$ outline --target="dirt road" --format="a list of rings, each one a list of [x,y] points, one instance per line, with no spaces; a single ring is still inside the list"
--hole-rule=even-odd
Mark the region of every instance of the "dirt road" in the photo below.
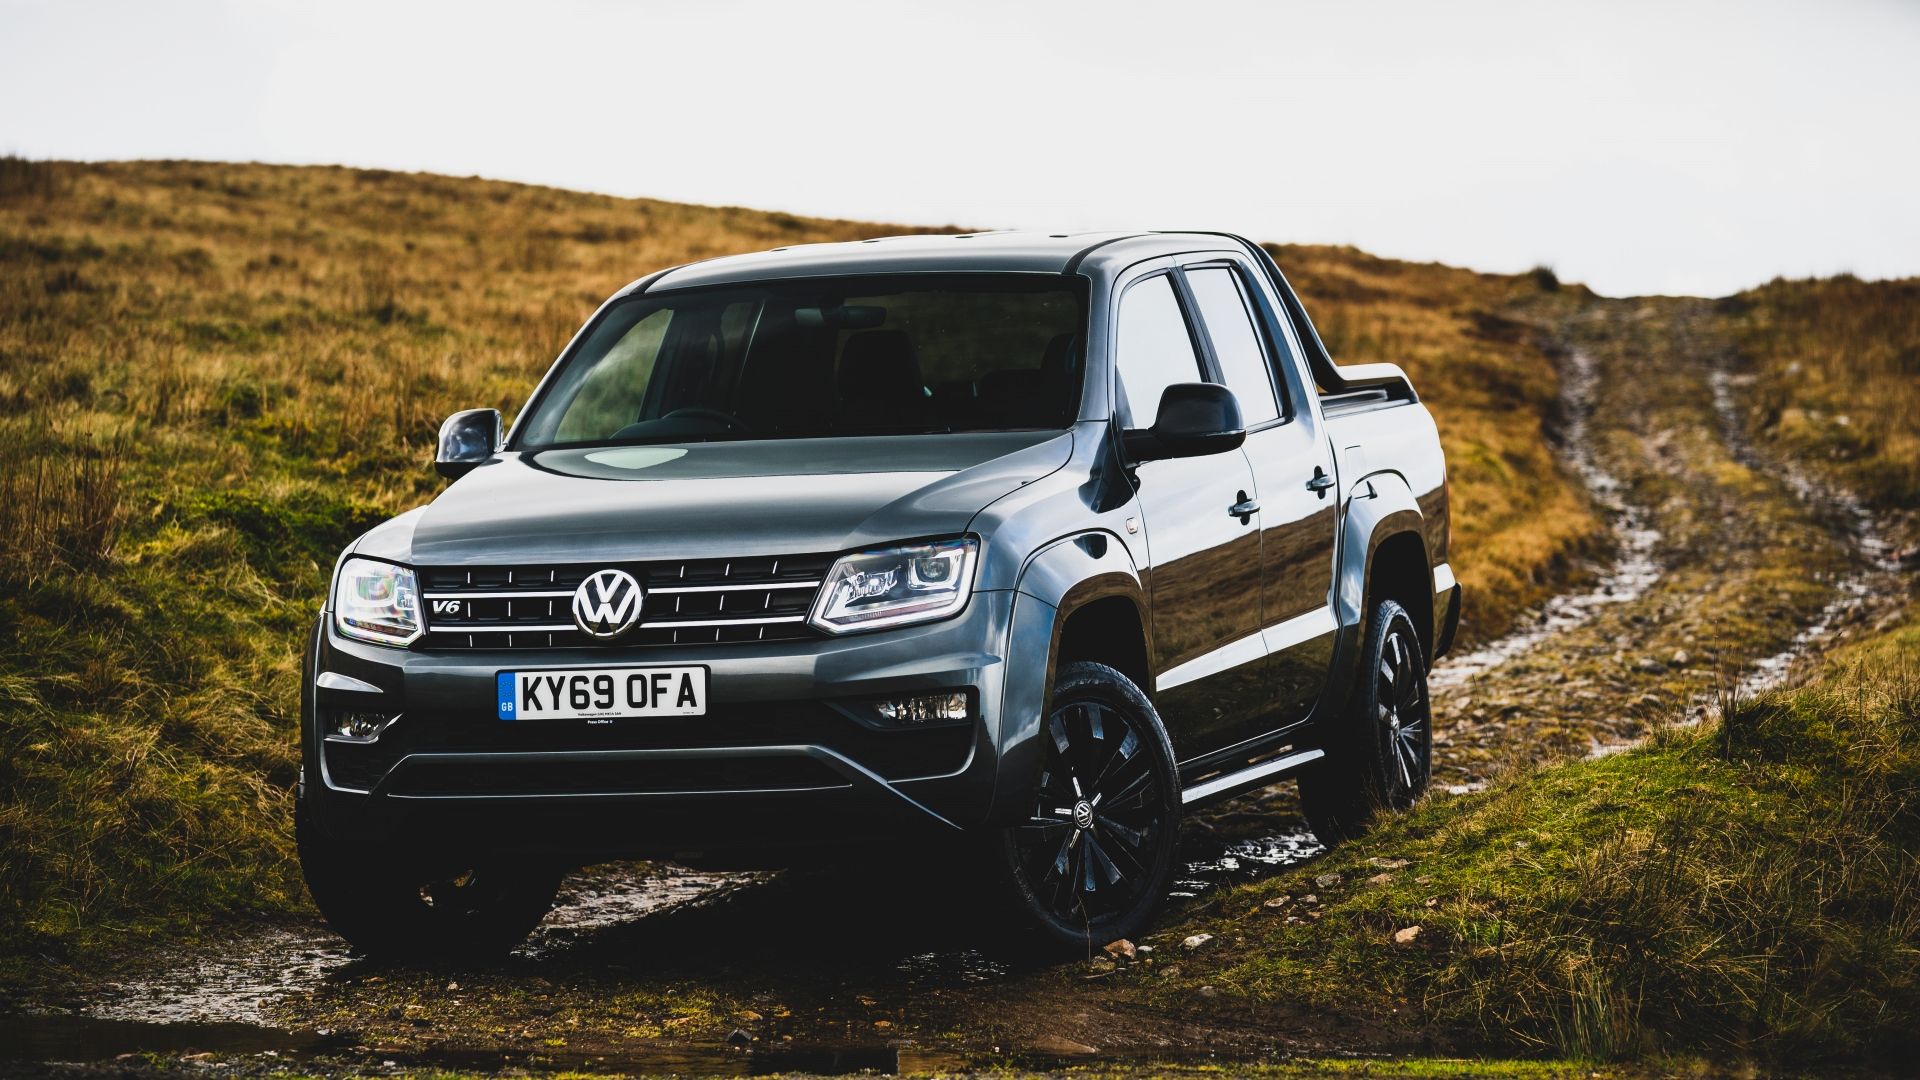
[[[392,1062],[486,1069],[525,1063],[694,1072],[940,1067],[1022,1053],[1060,1059],[1269,1054],[1278,1051],[1413,1050],[1416,1034],[1273,1012],[1256,1018],[1148,1010],[1090,973],[983,954],[966,936],[964,903],[879,874],[862,881],[793,875],[721,875],[619,866],[576,875],[546,927],[500,966],[461,971],[387,968],[354,959],[314,921],[243,929],[185,949],[127,957],[113,980],[49,992],[40,1004],[63,1013],[0,1022],[0,1041],[19,1059],[104,1058],[127,1050],[212,1051],[214,1060],[257,1067],[269,1050],[329,1070]],[[1437,706],[1436,799],[1469,794],[1499,770],[1617,749],[1661,725],[1703,718],[1718,685],[1784,679],[1798,657],[1877,617],[1876,598],[1895,593],[1885,545],[1857,505],[1755,449],[1739,427],[1741,379],[1703,301],[1595,301],[1573,319],[1536,327],[1563,351],[1563,456],[1613,522],[1613,550],[1509,637],[1445,661],[1432,677]],[[1298,821],[1290,784],[1211,812],[1192,825],[1182,899],[1311,858],[1319,849]],[[1179,900],[1163,923],[1179,924]]]

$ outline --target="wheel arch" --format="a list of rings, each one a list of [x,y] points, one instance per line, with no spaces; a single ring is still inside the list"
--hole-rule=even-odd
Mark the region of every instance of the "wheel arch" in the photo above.
[[[1433,568],[1426,540],[1425,522],[1415,495],[1403,477],[1393,472],[1380,472],[1364,478],[1349,489],[1343,530],[1338,589],[1340,621],[1354,639],[1362,635],[1373,604],[1383,597],[1391,597],[1408,610],[1430,662],[1435,645]]]
[[[1152,700],[1151,625],[1146,593],[1128,550],[1118,537],[1101,529],[1057,539],[1038,550],[1023,567],[1016,592],[996,740],[1001,760],[991,814],[996,821],[1018,811],[1027,793],[1022,779],[1037,774],[1040,731],[1058,666],[1070,660],[1096,660],[1114,667],[1133,680]]]

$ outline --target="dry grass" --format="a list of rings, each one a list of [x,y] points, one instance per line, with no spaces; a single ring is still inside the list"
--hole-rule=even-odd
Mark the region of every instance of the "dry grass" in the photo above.
[[[1874,503],[1888,508],[1920,508],[1920,279],[1872,283],[1844,276],[1812,281],[1775,281],[1721,305],[1756,383],[1754,426],[1798,459],[1825,462],[1842,482]]]

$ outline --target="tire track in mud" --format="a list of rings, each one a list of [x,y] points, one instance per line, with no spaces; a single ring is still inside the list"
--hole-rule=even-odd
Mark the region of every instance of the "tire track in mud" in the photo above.
[[[1736,383],[1751,382],[1731,372],[1723,359],[1709,375],[1710,388],[1727,444],[1737,459],[1754,471],[1775,471],[1802,502],[1835,522],[1852,545],[1855,566],[1834,585],[1834,596],[1813,621],[1804,625],[1785,649],[1756,661],[1735,689],[1740,696],[1751,696],[1785,684],[1797,663],[1836,633],[1842,620],[1867,608],[1872,597],[1899,595],[1902,569],[1893,547],[1866,504],[1844,487],[1819,481],[1797,462],[1762,453],[1746,434],[1734,393]]]
[[[1568,355],[1562,379],[1561,404],[1564,420],[1560,457],[1581,481],[1595,503],[1610,518],[1614,555],[1608,564],[1597,569],[1597,580],[1590,588],[1558,594],[1519,620],[1522,627],[1470,652],[1444,657],[1429,674],[1429,688],[1437,694],[1458,689],[1507,662],[1532,650],[1550,637],[1586,623],[1601,606],[1631,602],[1647,592],[1664,570],[1654,553],[1662,534],[1648,524],[1649,509],[1624,498],[1622,481],[1600,464],[1590,438],[1598,371],[1593,355],[1578,349]]]

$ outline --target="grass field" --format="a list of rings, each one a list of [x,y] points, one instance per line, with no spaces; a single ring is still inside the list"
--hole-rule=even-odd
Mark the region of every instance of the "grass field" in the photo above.
[[[455,408],[490,405],[512,412],[580,321],[612,290],[656,267],[737,251],[907,231],[897,227],[606,197],[472,179],[350,170],[185,163],[76,164],[0,161],[0,703],[0,935],[50,946],[304,904],[289,849],[298,639],[316,609],[333,556],[373,521],[428,499],[440,484],[427,465],[437,420]],[[1404,361],[1439,416],[1457,502],[1455,563],[1475,599],[1464,625],[1468,637],[1489,635],[1555,582],[1596,529],[1580,495],[1556,469],[1545,438],[1556,384],[1547,354],[1491,311],[1534,281],[1377,260],[1348,249],[1278,249],[1340,357]]]

